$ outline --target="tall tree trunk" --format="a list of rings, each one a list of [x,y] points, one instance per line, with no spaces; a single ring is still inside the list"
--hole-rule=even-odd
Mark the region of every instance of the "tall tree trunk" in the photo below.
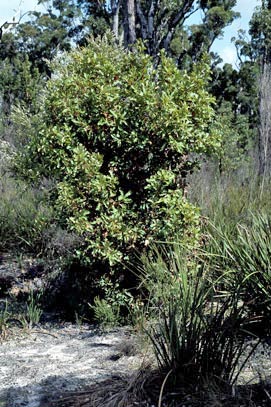
[[[119,20],[120,2],[122,0],[111,0],[112,19],[112,30],[117,40],[119,37]]]
[[[124,46],[127,48],[132,45],[136,42],[135,18],[135,0],[125,0],[124,3]]]
[[[264,61],[262,64],[259,87],[259,117],[260,121],[259,126],[259,174],[262,178],[261,185],[261,191],[263,191],[264,185],[266,178],[271,175],[271,65],[269,61]]]

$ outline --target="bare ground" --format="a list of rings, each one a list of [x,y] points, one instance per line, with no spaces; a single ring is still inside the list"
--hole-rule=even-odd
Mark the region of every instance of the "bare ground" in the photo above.
[[[98,391],[102,390],[105,395],[110,391],[110,383],[115,380],[119,392],[129,385],[129,378],[141,365],[144,355],[140,350],[134,336],[128,328],[119,328],[106,333],[87,325],[80,326],[68,323],[54,325],[50,323],[25,332],[20,329],[13,331],[12,335],[0,344],[0,407],[27,407],[80,406],[85,404],[63,403],[58,401],[72,393],[82,394],[96,383]],[[260,345],[240,377],[238,385],[244,385],[251,394],[261,393],[259,402],[249,402],[247,390],[245,401],[240,402],[234,398],[225,401],[219,400],[219,404],[194,404],[198,406],[250,406],[265,407],[271,405],[271,351],[270,342]],[[129,405],[155,407],[150,400]],[[257,385],[261,379],[266,381],[266,385],[258,390]],[[183,402],[182,406],[193,405],[188,397],[187,403]]]
[[[105,333],[100,332],[88,326],[79,327],[71,324],[64,324],[64,326],[35,329],[23,335],[19,333],[12,338],[0,344],[0,407],[41,407],[50,406],[53,400],[63,393],[82,390],[86,386],[105,379],[114,375],[126,375],[138,368],[142,360],[139,355],[135,356],[133,339],[127,329],[120,329]]]
[[[52,407],[58,404],[58,399],[72,392],[79,393],[98,383],[107,394],[107,385],[116,378],[117,386],[124,388],[127,384],[127,378],[141,366],[144,355],[140,350],[131,332],[127,329],[116,329],[106,333],[100,331],[89,325],[78,325],[66,323],[58,324],[49,323],[25,332],[20,329],[14,330],[7,340],[0,342],[0,407]],[[247,388],[251,394],[255,391],[253,386],[262,381],[266,382],[262,388],[262,392],[267,402],[251,404],[247,402],[234,404],[231,400],[226,404],[220,401],[212,406],[267,406],[271,406],[271,339],[267,338],[266,343],[260,345],[240,376],[238,385],[252,386]],[[36,272],[38,267],[33,267],[30,260],[28,267],[19,268],[17,264],[0,255],[0,286],[4,287],[14,294],[19,290],[28,292],[31,287],[40,284],[39,275],[25,281],[25,277],[32,268]],[[142,404],[136,403],[130,405],[147,406],[154,406],[147,402]],[[192,405],[188,399],[188,404],[183,401],[182,406]],[[67,405],[75,407],[75,403]],[[207,406],[211,405],[208,401]]]

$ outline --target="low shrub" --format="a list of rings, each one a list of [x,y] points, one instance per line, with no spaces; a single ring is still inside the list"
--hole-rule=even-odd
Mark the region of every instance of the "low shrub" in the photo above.
[[[35,253],[39,253],[45,248],[46,244],[44,237],[46,231],[50,226],[54,218],[53,209],[46,202],[46,194],[36,189],[30,187],[23,182],[14,179],[7,173],[0,181],[1,196],[0,205],[0,250],[3,251],[10,249],[17,250],[24,250]]]

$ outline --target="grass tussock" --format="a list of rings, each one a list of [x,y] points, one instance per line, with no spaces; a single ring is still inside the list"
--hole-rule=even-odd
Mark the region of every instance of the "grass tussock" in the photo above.
[[[208,230],[208,248],[212,254],[211,262],[214,269],[219,273],[223,270],[228,270],[230,277],[227,282],[227,286],[236,285],[243,281],[242,291],[239,296],[247,305],[251,317],[255,323],[261,320],[264,325],[266,330],[270,332],[271,299],[271,215],[261,212],[252,213],[249,221],[239,222],[229,231],[221,226],[223,225],[210,223]]]
[[[148,308],[150,315],[146,331],[151,341],[161,375],[167,375],[170,371],[169,381],[175,386],[181,383],[187,385],[195,383],[200,386],[206,381],[221,385],[233,386],[236,382],[242,368],[240,361],[246,347],[246,336],[244,328],[248,321],[244,302],[240,302],[240,294],[242,290],[242,282],[232,288],[232,290],[218,295],[217,288],[224,276],[214,281],[213,276],[207,266],[196,258],[183,251],[179,245],[167,247],[161,250],[156,249],[147,257],[143,258],[143,265],[141,271],[142,285],[149,294]]]

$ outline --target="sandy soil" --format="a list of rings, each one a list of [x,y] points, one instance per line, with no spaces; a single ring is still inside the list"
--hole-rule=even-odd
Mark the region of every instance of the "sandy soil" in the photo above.
[[[59,398],[73,392],[83,391],[89,386],[113,377],[129,375],[141,365],[144,355],[140,352],[132,333],[126,328],[116,329],[106,333],[99,331],[88,325],[79,326],[67,323],[55,325],[49,323],[24,333],[20,330],[16,331],[0,344],[0,407],[52,407]],[[259,380],[265,380],[271,384],[271,347],[269,341],[264,344],[260,344],[257,350],[239,378],[239,384],[248,384],[259,383]],[[264,404],[255,404],[259,406],[268,406],[268,401]],[[248,343],[248,349],[252,346]]]
[[[140,365],[141,358],[134,355],[134,341],[130,333],[123,328],[106,333],[99,332],[88,326],[79,327],[71,324],[64,324],[64,326],[35,329],[24,335],[20,334],[0,344],[0,407],[49,407],[53,399],[59,396],[61,392],[82,390],[85,386],[107,378],[113,374],[125,374],[130,373]]]

